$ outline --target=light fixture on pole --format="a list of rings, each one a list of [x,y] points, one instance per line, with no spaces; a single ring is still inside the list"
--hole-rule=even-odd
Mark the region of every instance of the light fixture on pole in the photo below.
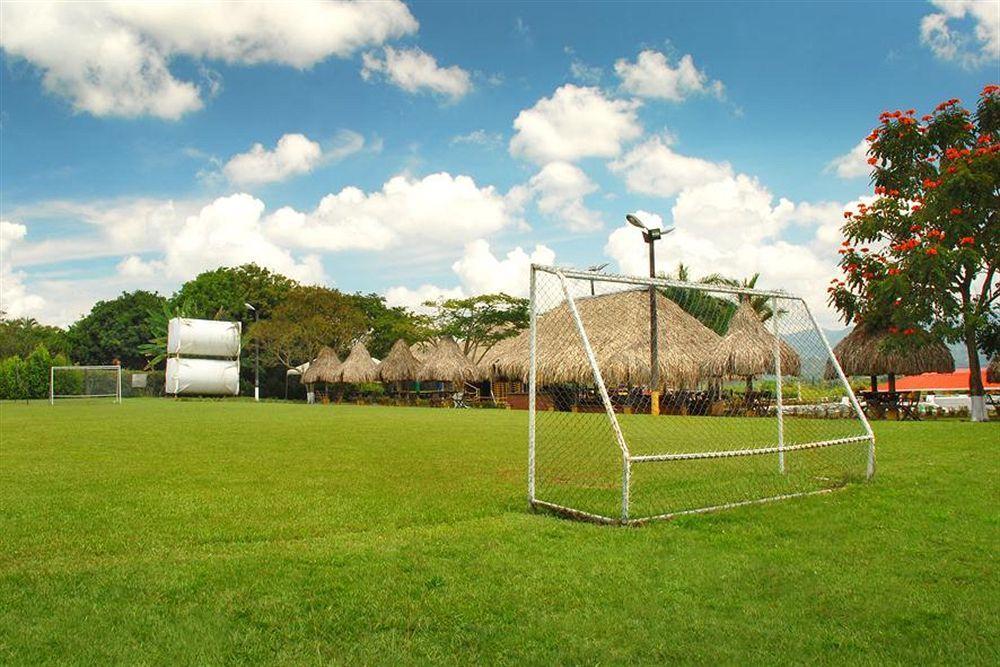
[[[255,338],[255,361],[254,368],[255,372],[254,397],[254,401],[259,401],[259,340]],[[255,307],[248,303],[244,303],[245,307],[254,312],[255,323],[259,323],[259,313]]]
[[[659,374],[658,361],[658,331],[656,297],[656,288],[651,285],[649,289],[650,305],[650,365],[651,369],[650,386],[652,406],[650,411],[658,415]],[[626,222],[642,230],[643,238],[649,248],[649,274],[651,278],[656,278],[654,243],[675,229],[671,228],[665,230],[647,227],[639,218],[632,214],[626,214]]]
[[[587,268],[587,272],[599,272],[609,265],[607,263],[593,265]],[[594,279],[590,280],[591,296],[595,296],[595,284]]]

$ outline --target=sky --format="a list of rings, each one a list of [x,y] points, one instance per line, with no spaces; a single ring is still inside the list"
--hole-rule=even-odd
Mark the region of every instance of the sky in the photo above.
[[[287,3],[3,3],[0,13],[0,310],[65,327],[97,302],[137,288],[168,294],[203,270],[252,261],[307,283],[384,294],[390,303],[419,309],[426,300],[499,291],[526,296],[530,262],[580,267],[607,262],[609,271],[642,275],[647,269],[644,243],[623,217],[633,211],[649,225],[676,227],[657,247],[658,267],[671,272],[682,261],[696,277],[716,272],[743,278],[759,271],[759,285],[803,295],[823,325],[836,326],[824,289],[835,274],[842,212],[870,193],[864,140],[882,110],[916,108],[921,115],[952,96],[972,106],[984,84],[1000,82],[1000,2],[616,3],[291,2]]]

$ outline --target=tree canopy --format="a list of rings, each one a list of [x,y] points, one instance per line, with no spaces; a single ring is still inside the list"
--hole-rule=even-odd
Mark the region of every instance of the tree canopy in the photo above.
[[[511,296],[504,293],[497,293],[464,298],[449,299],[438,302],[428,302],[424,305],[437,309],[432,319],[435,332],[441,335],[449,335],[461,342],[464,354],[477,363],[498,341],[514,336],[528,326],[530,317],[528,300]]]
[[[138,290],[133,292],[126,292],[113,300],[97,302],[89,314],[72,324],[67,333],[71,348],[71,357],[75,362],[83,364],[111,364],[116,358],[124,367],[139,368],[145,366],[145,359],[139,347],[153,337],[149,324],[149,311],[162,308],[166,298],[152,292]]]

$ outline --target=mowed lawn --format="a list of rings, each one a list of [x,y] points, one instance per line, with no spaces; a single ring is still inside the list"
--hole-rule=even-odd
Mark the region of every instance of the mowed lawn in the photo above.
[[[801,663],[997,663],[1000,659],[1000,580],[996,561],[1000,540],[1000,423],[877,423],[878,471],[875,481],[827,494],[632,528],[594,526],[529,512],[525,503],[526,413],[520,412],[136,399],[123,403],[0,404],[0,663],[429,663]]]

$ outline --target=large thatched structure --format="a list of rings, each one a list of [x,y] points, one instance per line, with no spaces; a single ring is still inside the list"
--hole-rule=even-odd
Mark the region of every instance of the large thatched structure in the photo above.
[[[642,384],[650,381],[650,320],[649,293],[645,288],[579,298],[575,302],[605,382],[612,384]],[[694,386],[702,375],[702,366],[720,340],[719,336],[669,299],[657,293],[658,328],[657,332],[659,377],[663,384],[671,386]],[[592,384],[593,376],[568,304],[564,303],[537,317],[538,381],[540,385],[574,382]],[[529,371],[530,332],[526,329],[514,338],[500,343],[484,357],[484,364],[498,377],[526,379]]]
[[[377,373],[380,380],[384,382],[403,382],[416,380],[422,364],[415,358],[410,349],[402,339],[396,341],[388,354],[378,366]]]
[[[357,342],[352,348],[348,356],[337,369],[334,374],[337,382],[347,383],[351,384],[356,383],[374,382],[377,378],[377,367],[363,343]]]
[[[730,376],[748,377],[775,373],[775,337],[764,324],[749,302],[743,302],[733,315],[725,335],[709,356],[702,368],[705,375],[717,377]],[[793,348],[779,338],[778,345],[782,375],[798,375],[801,368],[800,358]]]
[[[409,348],[410,352],[417,361],[421,363],[429,356],[436,346],[436,341],[431,340],[413,343]]]
[[[987,368],[986,373],[987,381],[993,383],[1000,383],[1000,355],[997,355],[992,359]]]
[[[438,340],[436,344],[430,352],[422,361],[422,366],[417,379],[423,381],[449,381],[458,385],[468,382],[476,382],[486,377],[481,368],[465,356],[453,338],[449,336],[444,336]]]
[[[329,383],[337,382],[336,373],[339,368],[341,363],[335,352],[330,347],[323,347],[320,351],[315,360],[311,362],[309,366],[301,376],[301,382],[310,385],[318,382]]]
[[[954,358],[948,348],[943,342],[935,340],[901,351],[886,345],[892,335],[886,331],[878,331],[859,326],[838,343],[833,351],[845,374],[849,376],[914,375],[930,372],[950,373],[955,370]],[[829,379],[837,376],[832,364],[828,362],[825,375]]]

